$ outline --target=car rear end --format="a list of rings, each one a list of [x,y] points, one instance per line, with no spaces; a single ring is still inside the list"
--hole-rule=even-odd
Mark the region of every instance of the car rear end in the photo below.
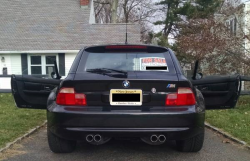
[[[166,139],[171,140],[184,140],[195,136],[204,132],[204,105],[202,98],[192,86],[190,82],[183,76],[176,58],[172,51],[165,48],[151,46],[131,45],[111,45],[105,46],[89,47],[79,53],[67,77],[56,90],[52,92],[49,98],[48,111],[47,113],[49,130],[58,137],[69,140],[85,140],[97,144],[100,139],[104,142],[112,137],[140,137],[146,142],[153,144],[164,142]]]

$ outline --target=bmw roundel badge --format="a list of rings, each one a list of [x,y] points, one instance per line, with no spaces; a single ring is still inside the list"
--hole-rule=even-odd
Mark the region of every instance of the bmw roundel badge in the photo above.
[[[152,88],[151,91],[152,93],[156,93],[156,88]]]
[[[126,80],[125,81],[124,80],[122,84],[124,88],[129,88],[130,86],[130,82]]]

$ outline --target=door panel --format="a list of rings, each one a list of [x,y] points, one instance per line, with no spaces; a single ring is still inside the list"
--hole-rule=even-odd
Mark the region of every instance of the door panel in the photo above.
[[[11,78],[11,83],[12,93],[16,103],[16,106],[20,108],[41,109],[46,109],[47,107],[47,99],[51,91],[55,88],[60,85],[61,80],[50,79],[38,78],[30,76],[17,76],[13,75]]]
[[[235,107],[239,97],[241,88],[241,84],[240,75],[236,75],[234,76],[211,76],[197,80],[193,80],[191,81],[195,87],[201,91],[204,97],[205,101],[206,109],[228,109],[233,108]]]

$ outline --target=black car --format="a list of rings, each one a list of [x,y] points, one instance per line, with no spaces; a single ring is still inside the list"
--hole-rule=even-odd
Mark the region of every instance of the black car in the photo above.
[[[170,49],[156,46],[140,45],[107,45],[89,47],[81,50],[76,57],[72,66],[66,78],[61,80],[56,66],[56,75],[55,79],[49,79],[37,78],[29,76],[17,76],[13,75],[11,81],[12,91],[16,104],[19,108],[42,109],[47,110],[47,117],[48,123],[47,130],[49,146],[52,151],[56,153],[61,153],[72,152],[76,146],[76,141],[80,140],[84,140],[91,144],[99,145],[108,142],[111,138],[124,137],[136,137],[149,144],[156,145],[162,144],[167,140],[175,140],[178,150],[185,152],[197,152],[202,148],[204,139],[204,131],[205,109],[226,109],[235,107],[239,96],[240,88],[241,84],[239,75],[231,76],[219,76],[211,77],[195,80],[195,76],[191,81],[184,76],[178,61],[175,55]]]

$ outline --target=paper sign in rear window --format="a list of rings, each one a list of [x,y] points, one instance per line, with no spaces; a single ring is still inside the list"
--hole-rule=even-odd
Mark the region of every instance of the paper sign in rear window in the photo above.
[[[140,58],[140,70],[142,71],[151,70],[166,71],[168,72],[169,71],[167,65],[165,58],[161,57],[143,57],[145,58]]]

